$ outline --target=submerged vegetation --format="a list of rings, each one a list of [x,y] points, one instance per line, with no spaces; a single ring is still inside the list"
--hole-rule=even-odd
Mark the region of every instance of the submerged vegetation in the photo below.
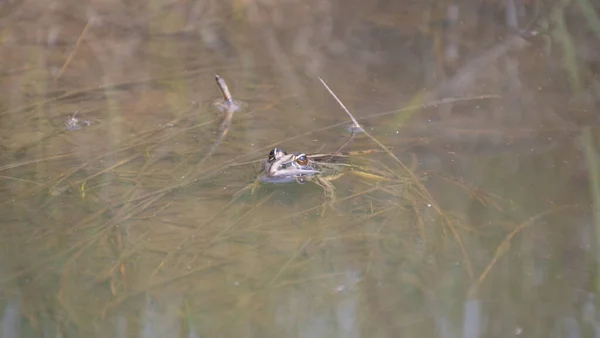
[[[3,21],[0,162],[1,332],[13,336],[343,336],[427,336],[501,337],[526,333],[528,337],[597,335],[598,241],[600,237],[597,120],[599,101],[600,29],[597,4],[584,0],[549,3],[538,1],[438,2],[294,1],[202,1],[96,2],[92,5],[65,0],[50,6],[15,0],[0,10]]]

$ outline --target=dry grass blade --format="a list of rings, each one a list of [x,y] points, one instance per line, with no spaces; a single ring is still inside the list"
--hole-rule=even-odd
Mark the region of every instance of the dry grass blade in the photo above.
[[[475,282],[471,286],[468,293],[469,297],[476,297],[481,285],[497,261],[510,250],[510,243],[513,238],[525,228],[534,224],[538,220],[546,216],[563,210],[572,207],[571,205],[560,206],[560,207],[548,210],[529,218],[528,220],[520,224],[504,238],[497,248],[493,258]]]
[[[0,175],[0,179],[11,180],[20,182],[27,183],[39,186],[44,186],[44,184],[29,180],[12,177],[8,176]]]
[[[121,160],[113,165],[104,169],[85,178],[75,182],[73,185],[78,185],[90,180],[105,173],[110,172],[116,169],[121,166],[133,161],[143,155],[141,154],[135,154],[125,159]]]
[[[85,34],[89,28],[91,23],[91,19],[90,21],[89,19],[77,40],[74,48],[65,62],[62,67],[58,74],[55,76],[54,80],[58,80],[62,75],[65,71],[67,67],[68,67],[82,42],[85,35]]]
[[[361,126],[355,118],[349,111],[340,99],[335,94],[329,87],[323,79],[319,77],[320,81],[334,98],[347,114],[351,120],[353,124],[353,129],[359,130],[363,130],[362,126]]]
[[[68,188],[66,187],[59,188],[62,183],[71,176],[73,175],[80,170],[86,167],[90,163],[84,163],[79,166],[71,169],[67,171],[67,172],[60,175],[58,180],[55,184],[51,186],[49,190],[50,194],[54,196],[58,195]]]
[[[71,153],[68,153],[49,157],[31,160],[0,166],[0,171],[3,171],[11,169],[38,163],[62,159],[70,157],[75,156],[78,154],[74,152]]]

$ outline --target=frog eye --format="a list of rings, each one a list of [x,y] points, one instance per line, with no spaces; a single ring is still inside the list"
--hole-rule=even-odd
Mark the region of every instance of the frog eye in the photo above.
[[[306,155],[304,154],[299,154],[296,158],[296,162],[300,165],[304,166],[308,164],[308,159]]]
[[[269,154],[268,161],[272,161],[277,160],[280,156],[285,154],[285,153],[282,149],[278,148],[273,148],[270,152]]]

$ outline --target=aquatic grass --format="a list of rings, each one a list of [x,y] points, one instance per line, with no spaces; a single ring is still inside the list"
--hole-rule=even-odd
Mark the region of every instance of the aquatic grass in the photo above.
[[[254,213],[256,213],[263,204],[271,200],[275,193],[270,193],[260,200],[256,202],[253,206],[246,211],[235,220],[234,220],[218,232],[203,246],[204,252],[211,246],[218,242],[227,240],[228,236],[232,229],[248,220],[250,216]]]
[[[282,143],[289,142],[317,133],[341,127],[347,124],[347,122],[341,122],[335,124],[298,134],[294,136],[282,139],[256,149],[234,157],[231,159],[200,170],[190,170],[187,175],[183,175],[182,179],[178,182],[149,193],[136,197],[138,199],[147,198],[155,194],[159,194],[171,192],[202,180],[206,180],[218,174],[224,170],[238,166],[242,163],[247,163],[248,158],[257,157],[263,158],[268,151]],[[374,114],[358,119],[360,121],[372,119],[395,114],[412,109],[432,107],[458,102],[495,99],[500,97],[496,95],[480,95],[478,96],[459,98],[449,98],[433,101],[414,107],[408,107]],[[119,206],[118,202],[113,206]]]
[[[429,175],[431,175],[439,178],[450,183],[455,185],[459,187],[468,194],[470,198],[479,202],[484,206],[488,207],[492,207],[496,210],[502,212],[505,210],[498,202],[505,200],[503,198],[497,195],[487,191],[485,191],[476,186],[472,185],[457,178],[451,177],[447,175],[439,173],[433,173]]]
[[[285,223],[285,221],[291,220],[296,218],[300,218],[310,213],[318,211],[322,208],[322,204],[317,204],[317,205],[287,214],[281,216],[275,220],[262,222],[248,229],[253,231],[264,228],[279,224],[280,223]],[[341,197],[336,199],[335,204],[351,200],[357,197],[365,195],[379,190],[379,187],[373,187],[365,189],[359,192],[353,193],[347,196]]]
[[[592,209],[594,224],[594,230],[596,237],[596,244],[600,243],[600,157],[596,149],[592,132],[590,127],[586,127],[583,131],[581,141],[584,150],[584,154],[587,165],[588,174],[590,183],[589,186],[592,204]],[[596,264],[598,267],[597,274],[600,274],[600,250],[596,250]],[[600,292],[600,276],[596,275],[596,292]]]
[[[109,223],[105,223],[101,228],[105,228],[102,232],[97,234],[94,236],[96,239],[100,238],[99,235],[106,232],[108,228],[120,223],[121,222],[131,218],[135,214],[137,214],[145,210],[149,207],[154,203],[164,197],[165,190],[163,193],[156,193],[149,195],[144,198],[127,199],[127,203],[125,201],[119,213],[122,216],[116,216]],[[81,250],[83,250],[94,242],[93,240],[86,243],[82,243],[83,247]],[[129,206],[128,204],[136,200],[141,201],[137,205]],[[304,210],[305,213],[311,210]],[[217,216],[222,213],[218,212]],[[168,253],[167,258],[170,257]],[[79,251],[80,253],[83,251]],[[225,234],[226,232],[222,233]]]
[[[125,152],[136,150],[146,147],[146,153],[150,152],[173,138],[185,133],[205,126],[215,122],[213,120],[199,123],[187,127],[181,128],[171,132],[169,126],[167,125],[138,134],[134,139],[126,141],[127,145],[92,158],[79,166],[70,170],[69,173],[60,175],[56,183],[50,187],[50,194],[55,195],[59,194],[69,188],[82,184],[83,182],[106,173],[112,172],[117,168],[138,158],[146,155],[139,151],[111,166],[92,174],[81,180],[70,182],[66,185],[61,185],[66,179],[86,167],[98,162],[102,162],[109,158]],[[0,167],[0,171],[13,169],[41,162],[62,160],[79,155],[75,152],[61,155],[11,164]],[[148,161],[145,166],[141,168],[139,173],[143,173],[148,165],[152,164],[153,161]],[[164,136],[160,136],[157,140],[157,132],[169,131]],[[173,121],[176,124],[181,118]]]
[[[276,274],[265,284],[265,288],[269,288],[273,286],[274,283],[281,275],[286,269],[291,262],[292,262],[302,254],[311,241],[311,238],[308,238],[307,240],[302,243],[284,263],[278,270]]]
[[[234,196],[226,205],[221,208],[216,212],[207,220],[196,225],[189,236],[181,240],[173,249],[168,251],[168,252],[165,256],[150,275],[150,277],[154,277],[176,253],[178,251],[186,244],[193,239],[195,234],[196,234],[210,224],[214,222],[223,214],[225,214],[229,208],[238,200]]]
[[[88,240],[76,244],[70,249],[60,253],[66,255],[71,252],[75,253],[70,256],[69,262],[72,262],[82,255],[84,251],[97,241],[107,234],[108,230],[113,229],[117,225],[129,219],[134,215],[145,210],[158,200],[165,196],[162,194],[154,194],[156,195],[150,196],[145,200],[140,200],[139,204],[132,206],[126,205],[129,203],[125,203],[117,215],[116,215],[108,222],[101,225],[94,225],[90,224],[89,219],[86,222],[88,227],[92,226],[100,230],[94,233]],[[120,163],[96,173],[86,178],[88,180],[102,174],[107,173],[123,163],[126,163],[141,155],[138,153]],[[58,256],[52,256],[50,259],[51,261]],[[63,272],[68,274],[70,270],[64,270]],[[111,151],[112,154],[119,150]],[[85,182],[85,180],[81,180],[78,182]],[[102,211],[106,211],[104,208]],[[74,252],[75,249],[79,249]],[[62,254],[61,257],[65,257]]]
[[[100,312],[101,317],[106,317],[109,311],[115,309],[123,304],[124,302],[133,298],[145,295],[147,292],[168,286],[187,278],[194,276],[200,273],[205,273],[234,263],[236,261],[230,260],[221,260],[204,264],[198,267],[188,269],[184,272],[167,277],[157,281],[152,280],[140,287],[118,295],[114,300],[107,302]]]
[[[555,26],[552,36],[558,41],[562,48],[564,65],[569,77],[569,82],[576,96],[579,97],[582,95],[582,85],[580,77],[580,72],[576,54],[575,45],[565,21],[564,6],[556,6],[551,13],[551,21]]]
[[[54,79],[55,81],[59,79],[68,67],[73,59],[82,42],[85,35],[88,29],[90,28],[92,20],[88,20],[74,46],[72,51],[69,55],[68,57],[65,61],[59,72],[55,75]]]
[[[124,159],[119,160],[115,163],[111,165],[80,180],[71,183],[76,186],[83,184],[88,181],[104,174],[111,172],[113,172],[119,167],[129,163],[144,155],[138,153],[128,157]]]
[[[52,254],[48,255],[25,268],[4,276],[0,280],[0,284],[7,283],[26,274],[39,269],[53,262],[65,257],[69,254],[74,252],[98,239],[96,236],[92,236],[91,238],[86,238],[64,250],[60,250]],[[100,217],[109,210],[107,206],[98,210],[94,213],[74,224],[73,228],[78,229],[83,229],[84,227],[99,227],[96,225],[91,225],[94,220]],[[105,228],[96,232],[95,235],[102,234],[107,229]],[[99,225],[100,228],[110,223],[106,222]]]
[[[537,221],[555,213],[561,212],[574,206],[568,205],[564,205],[552,208],[531,217],[517,225],[511,232],[507,234],[497,247],[491,260],[470,287],[468,293],[468,298],[473,298],[478,297],[481,286],[496,263],[511,250],[511,242],[515,236],[522,232],[525,229],[536,224]]]
[[[588,23],[592,31],[595,35],[598,40],[600,40],[600,19],[597,14],[596,10],[589,0],[577,0],[577,3],[581,11]]]
[[[167,124],[156,129],[141,133],[135,139],[128,141],[126,146],[114,150],[91,159],[90,162],[105,161],[108,157],[113,156],[119,153],[142,147],[146,147],[146,154],[150,154],[152,150],[163,145],[168,141],[180,135],[198,128],[214,123],[216,120],[211,120],[194,124],[183,128],[179,128],[171,131],[169,125],[175,125],[181,121],[184,117],[180,117]],[[93,174],[82,180],[76,182],[73,184],[80,184],[84,181],[112,171],[118,167],[139,158],[143,154],[138,152],[111,166]],[[144,172],[146,167],[159,159],[153,159],[148,161],[141,169],[140,173]],[[4,169],[12,168],[18,166],[30,164],[29,162],[4,167]],[[164,135],[157,138],[156,132],[167,131]],[[192,172],[196,169],[193,169],[189,172]],[[148,196],[142,198],[150,197]]]
[[[473,271],[471,262],[464,246],[463,246],[461,238],[446,213],[441,209],[418,177],[396,156],[384,145],[365,130],[361,131],[366,135],[385,152],[398,163],[403,170],[408,174],[413,181],[413,183],[423,195],[423,196],[445,221],[445,225],[451,231],[453,236],[462,252],[466,268],[465,269],[469,278],[473,278]],[[323,84],[329,92],[339,103],[341,102],[334,93],[323,80]],[[352,115],[342,103],[342,107],[348,115]],[[353,121],[357,121],[354,118]]]
[[[79,243],[64,251],[60,251],[55,255],[51,255],[48,259],[41,262],[45,263],[64,256],[76,249],[81,248],[73,257],[77,257],[77,255],[81,254],[82,250],[89,246],[101,237],[100,236],[110,228],[130,218],[136,214],[143,211],[159,199],[162,195],[157,195],[141,201],[141,203],[133,207],[121,210],[122,217],[116,217],[100,226],[101,230],[91,237]],[[83,180],[77,181],[80,183],[102,174],[113,170],[120,165],[124,164],[140,156],[140,154],[135,154],[135,155],[97,173],[90,176]],[[79,224],[90,224],[85,226],[87,227],[93,226],[91,222],[94,218],[98,217],[106,212],[108,208],[104,208],[96,212],[92,218],[87,218]],[[19,272],[17,275],[7,277],[10,279],[14,278],[28,271],[28,269]],[[72,170],[63,176],[71,176],[76,170]],[[74,228],[80,228],[80,226],[76,224]],[[119,150],[116,150],[110,154],[113,154]],[[62,181],[64,177],[59,180]],[[37,264],[32,267],[38,266]]]
[[[59,220],[51,220],[39,228],[55,230],[68,235],[68,245],[78,245],[87,236],[97,237],[65,270],[59,295],[54,287],[47,288],[45,293],[60,297],[58,305],[54,297],[32,301],[25,311],[35,317],[40,306],[64,316],[63,323],[73,314],[76,325],[86,325],[81,331],[111,332],[111,316],[116,313],[126,314],[127,328],[135,333],[139,318],[139,303],[149,300],[168,303],[173,292],[186,298],[180,316],[205,336],[214,326],[220,334],[254,328],[261,334],[289,328],[286,324],[303,325],[303,319],[285,317],[286,300],[295,301],[293,310],[313,313],[320,320],[330,320],[322,312],[340,313],[339,300],[350,301],[357,299],[358,308],[372,313],[369,319],[356,315],[366,330],[380,325],[380,335],[406,335],[408,330],[419,336],[420,330],[399,328],[397,320],[377,311],[384,307],[403,318],[420,311],[429,328],[433,319],[430,311],[414,309],[422,304],[443,312],[436,301],[447,292],[436,288],[446,267],[462,261],[448,230],[431,219],[435,214],[425,203],[424,192],[409,192],[400,184],[374,183],[368,180],[352,182],[352,198],[338,200],[353,211],[339,215],[331,213],[327,219],[321,220],[310,210],[290,220],[289,215],[313,203],[300,196],[294,196],[294,201],[307,202],[297,209],[281,203],[243,203],[239,200],[186,243],[182,251],[176,251],[159,275],[148,280],[148,274],[189,232],[189,227],[202,223],[205,219],[194,222],[194,217],[212,216],[219,208],[206,207],[206,200],[227,197],[228,191],[206,185],[231,186],[229,170],[236,168],[234,173],[250,171],[242,167],[263,159],[269,147],[253,147],[250,152],[244,153],[249,147],[238,139],[229,140],[198,169],[193,166],[207,152],[190,149],[183,152],[168,153],[186,134],[175,134],[193,123],[192,118],[146,135],[144,140],[136,138],[120,140],[117,147],[101,155],[114,157],[114,162],[103,164],[103,158],[65,158],[61,168],[49,171],[53,179],[46,186],[70,186],[86,177],[91,178],[87,185],[92,186],[101,177],[115,175],[114,192],[95,207],[106,212],[85,224],[79,224],[78,214],[66,215],[62,227]],[[492,208],[504,205],[489,194],[456,179],[451,191],[460,190]],[[51,271],[72,255],[73,251],[21,276],[24,281]],[[458,225],[456,218],[463,209],[445,213],[459,232],[478,230],[467,223]],[[356,284],[349,286],[343,281],[350,269],[360,271]],[[78,203],[76,198],[58,194],[48,203]],[[168,228],[170,223],[181,227],[166,235],[152,233],[155,228]],[[33,246],[51,239],[40,232],[26,245]],[[386,205],[384,193],[410,199],[403,204],[394,199]],[[116,232],[122,221],[128,223],[129,239]],[[176,110],[167,102],[163,114],[186,114],[185,110]],[[105,168],[137,155],[136,159],[110,170]],[[465,234],[465,244],[477,246],[477,239]],[[494,309],[508,313],[516,309],[503,307],[501,301]],[[146,245],[149,240],[160,236],[160,244]],[[47,246],[44,250],[52,256],[57,249]],[[113,249],[111,241],[127,240]],[[176,186],[188,189],[155,191]],[[272,322],[273,318],[288,320],[284,324]],[[2,278],[27,267],[28,262]],[[189,181],[181,176],[192,169]],[[310,240],[300,255],[297,249]],[[271,137],[269,141],[280,141],[286,137]],[[246,179],[236,176],[233,185]],[[207,137],[195,143],[205,146]],[[402,159],[413,173],[415,167]],[[134,140],[138,147],[126,148]],[[495,316],[492,325],[503,321]],[[387,169],[399,176],[400,170]],[[423,244],[413,242],[414,238],[423,240]],[[70,231],[71,222],[79,226]],[[234,134],[247,132],[236,128]],[[139,118],[148,118],[138,110]],[[152,28],[150,34],[161,34]],[[218,119],[210,122],[218,127]],[[397,155],[399,146],[391,150]],[[281,188],[280,196],[288,196]],[[464,275],[461,267],[456,274]],[[25,251],[20,257],[30,257]],[[301,303],[305,297],[309,305]],[[403,306],[412,308],[402,312]]]

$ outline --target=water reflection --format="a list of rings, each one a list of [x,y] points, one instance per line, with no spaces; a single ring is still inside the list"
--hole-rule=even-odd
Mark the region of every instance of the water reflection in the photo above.
[[[98,2],[86,3],[66,1],[47,4],[17,1],[0,10],[5,26],[2,53],[0,163],[1,337],[33,336],[200,337],[207,336],[418,337],[598,336],[597,291],[597,216],[589,206],[596,203],[595,170],[598,96],[595,16],[586,1],[556,6],[518,1],[447,3],[392,1],[289,1],[281,4],[262,1]],[[334,181],[336,199],[323,215],[323,189],[312,185],[264,185],[252,192],[243,189],[260,176],[261,163],[273,147],[309,153],[336,152],[347,138],[348,117],[317,79],[323,77],[367,132],[356,135],[344,150],[377,150],[356,164],[405,179],[391,182],[347,174]],[[214,83],[215,73],[226,79],[232,95],[224,95],[226,105],[212,105],[221,94]],[[582,127],[590,128],[582,141]]]
[[[20,336],[21,322],[21,318],[20,314],[21,310],[20,301],[17,299],[10,299],[3,310],[2,325],[2,337],[16,337]]]

